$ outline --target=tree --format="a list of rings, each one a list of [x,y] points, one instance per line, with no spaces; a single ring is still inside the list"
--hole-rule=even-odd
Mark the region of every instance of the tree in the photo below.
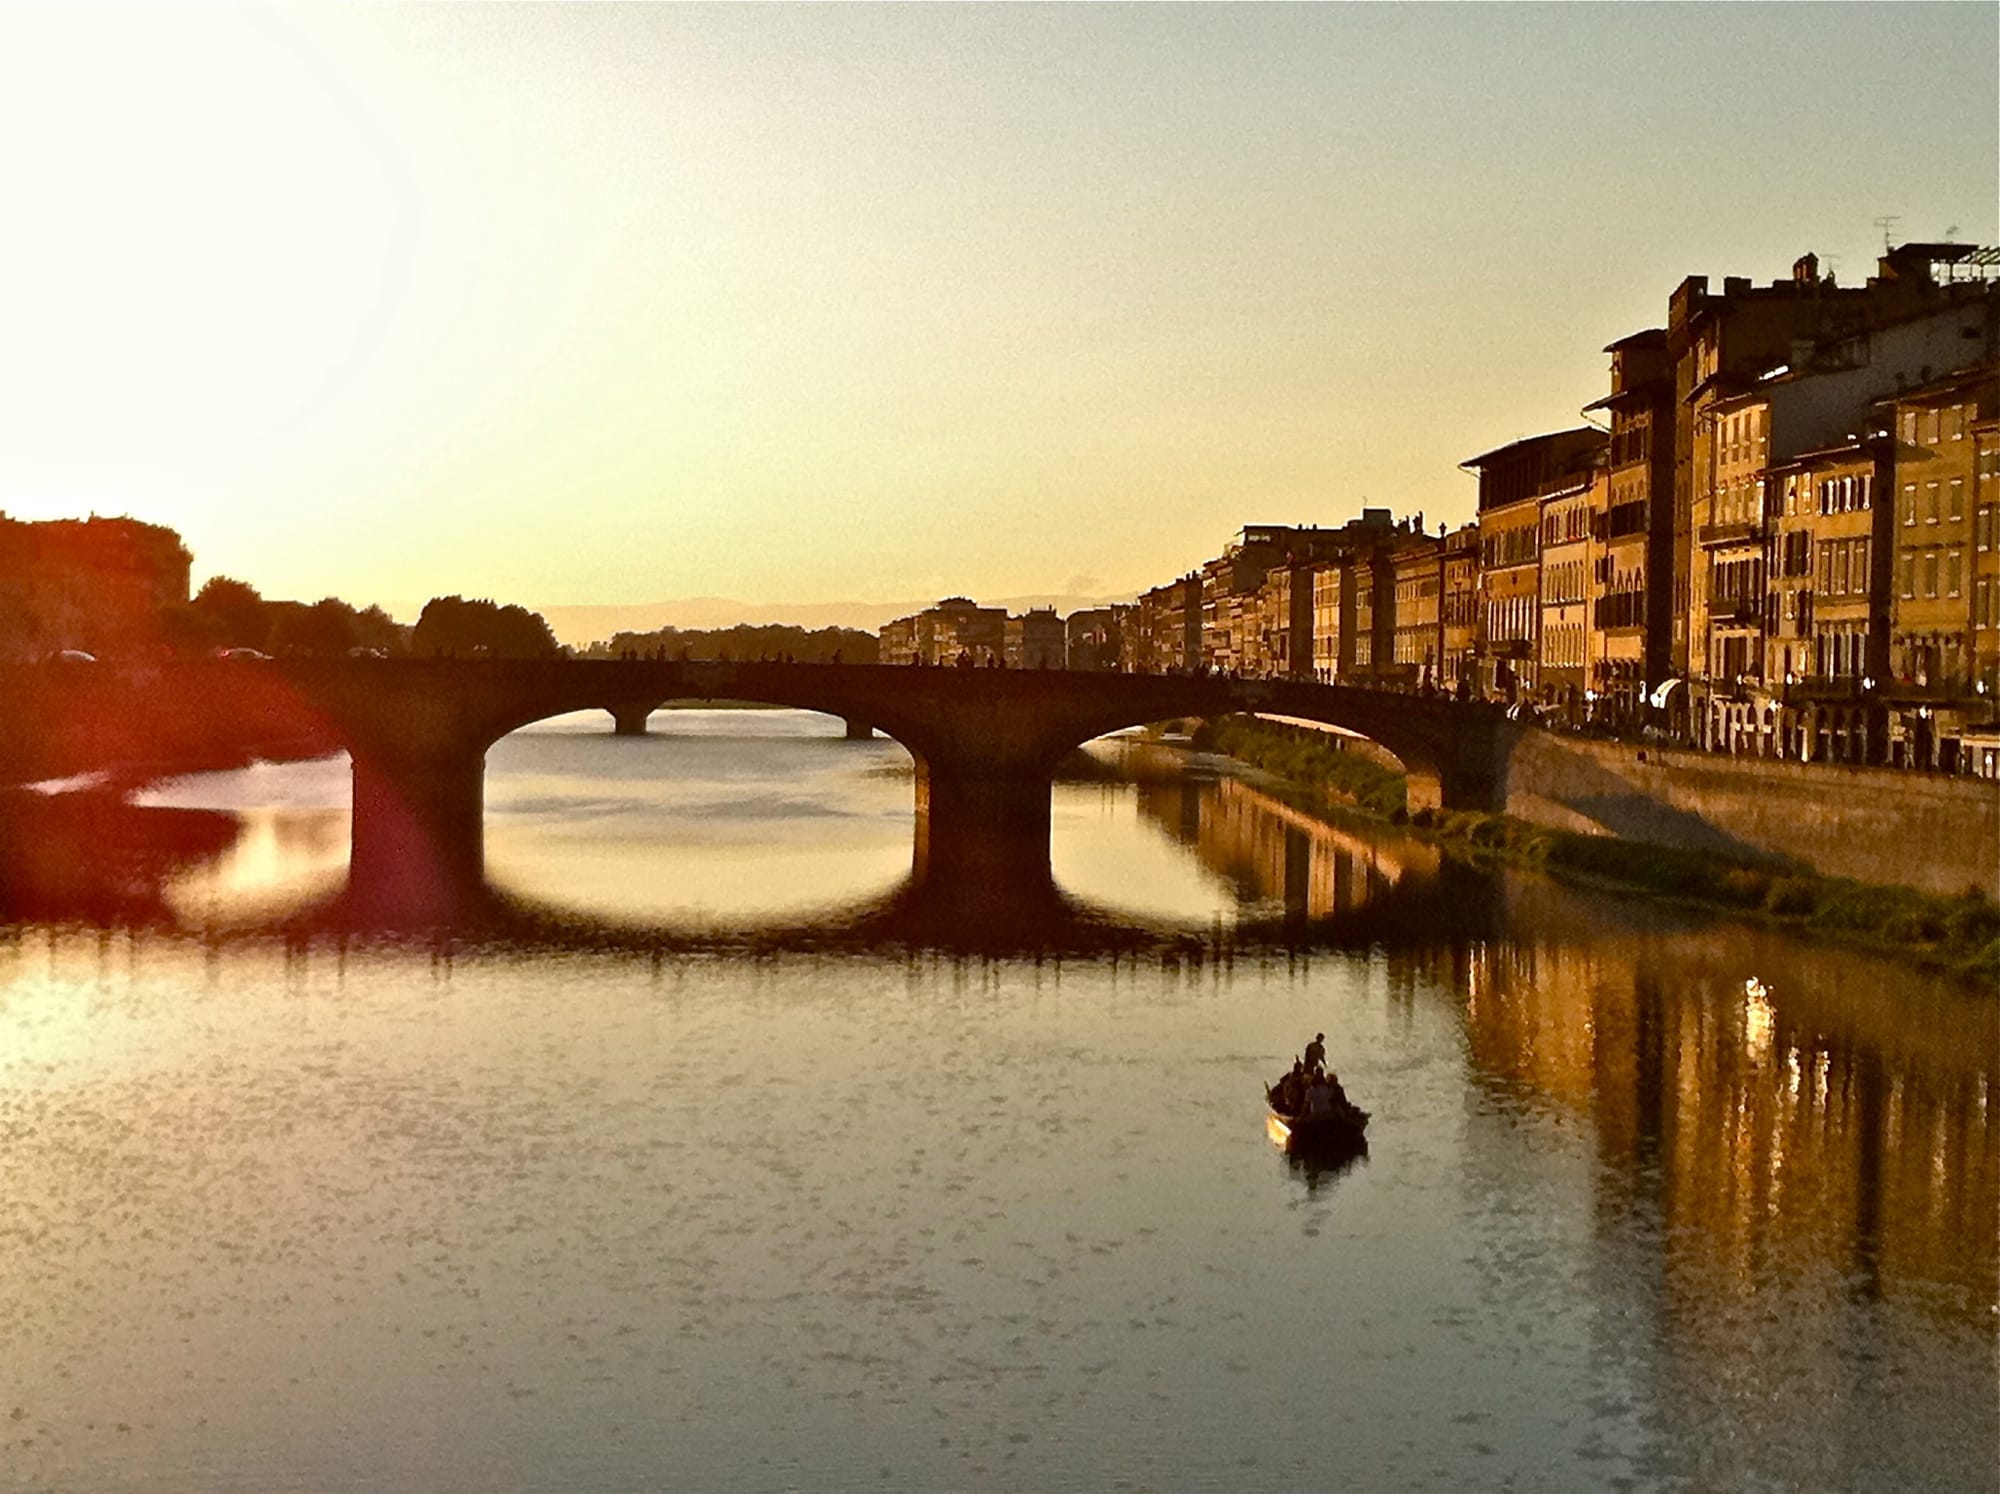
[[[396,656],[406,655],[410,650],[410,627],[396,623],[379,605],[372,605],[353,616],[354,645]]]
[[[545,620],[538,614],[512,604],[503,607],[487,599],[467,600],[457,595],[432,599],[424,608],[412,635],[412,649],[419,655],[440,654],[505,658],[550,658],[561,652]]]
[[[270,624],[269,611],[256,589],[247,583],[217,575],[204,584],[192,605],[212,627],[224,646],[262,648],[269,642]]]
[[[344,657],[355,642],[354,609],[345,602],[329,597],[309,606],[291,605],[271,630],[272,641],[277,651],[325,657]]]
[[[198,608],[192,603],[170,603],[161,608],[158,621],[159,640],[176,655],[202,656],[223,643],[222,623],[212,611]]]

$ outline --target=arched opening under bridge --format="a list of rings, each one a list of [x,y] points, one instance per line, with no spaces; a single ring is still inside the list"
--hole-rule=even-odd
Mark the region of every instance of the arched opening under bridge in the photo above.
[[[484,880],[494,892],[523,903],[695,932],[748,931],[812,919],[823,911],[871,904],[909,880],[913,815],[912,760],[887,737],[852,738],[842,717],[787,707],[679,699],[651,708],[644,735],[608,731],[603,708],[558,714],[518,728],[495,742],[486,754],[483,799]]]

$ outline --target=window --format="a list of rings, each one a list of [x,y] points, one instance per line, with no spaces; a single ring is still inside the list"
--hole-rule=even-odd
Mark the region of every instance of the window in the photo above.
[[[1933,599],[1938,596],[1940,561],[1939,553],[1935,550],[1924,552],[1923,563],[1924,597]]]
[[[1961,554],[1958,550],[1949,551],[1946,557],[1946,576],[1947,596],[1955,598],[1961,595],[1962,567]]]
[[[1992,589],[1991,582],[1986,578],[1980,578],[1975,583],[1973,614],[1975,628],[1985,628],[1990,626],[1988,615]]]
[[[1860,508],[1866,510],[1871,507],[1872,497],[1872,474],[1865,473],[1860,476]]]
[[[1866,536],[1853,541],[1855,553],[1852,574],[1854,591],[1864,592],[1870,589],[1868,580],[1870,547],[1870,541]]]
[[[1915,483],[1909,483],[1904,486],[1903,492],[1904,504],[1904,525],[1915,525],[1916,519],[1917,490]]]
[[[1954,478],[1950,480],[1948,492],[1948,518],[1955,522],[1963,518],[1963,478]]]
[[[1925,412],[1924,429],[1924,439],[1929,444],[1936,444],[1940,439],[1941,411],[1935,407]]]
[[[1975,547],[1979,550],[1987,550],[1992,546],[1995,527],[1996,509],[1994,505],[1981,505],[1975,513],[1974,534]]]
[[[1849,553],[1845,544],[1834,547],[1832,574],[1831,582],[1826,589],[1831,593],[1845,593],[1848,589]]]
[[[1939,483],[1934,480],[1926,483],[1925,496],[1925,522],[1933,525],[1939,521],[1941,504]]]

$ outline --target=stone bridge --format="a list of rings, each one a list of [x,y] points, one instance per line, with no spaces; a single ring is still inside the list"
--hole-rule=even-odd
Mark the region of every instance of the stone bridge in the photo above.
[[[52,665],[12,671],[0,685],[24,717],[113,755],[146,717],[197,720],[237,741],[312,741],[349,750],[353,765],[352,884],[401,903],[422,902],[426,891],[477,882],[483,872],[483,757],[494,741],[534,721],[579,710],[604,709],[620,732],[642,731],[649,711],[673,700],[739,700],[812,710],[845,718],[852,733],[879,729],[911,752],[917,777],[913,880],[935,892],[974,895],[996,877],[1047,876],[1051,778],[1064,755],[1095,736],[1156,721],[1246,712],[1291,717],[1342,727],[1371,739],[1406,764],[1411,807],[1493,808],[1514,729],[1495,712],[1428,697],[1306,682],[1193,675],[744,662],[417,660],[193,661],[138,670]]]

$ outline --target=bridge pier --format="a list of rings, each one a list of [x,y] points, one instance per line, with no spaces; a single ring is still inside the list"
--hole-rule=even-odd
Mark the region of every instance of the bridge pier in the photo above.
[[[974,914],[982,907],[1011,906],[1020,889],[1048,887],[1051,881],[1050,854],[1051,779],[1039,774],[973,775],[918,762],[912,884],[933,907]]]
[[[1505,760],[1522,728],[1507,725],[1503,733],[1478,737],[1459,743],[1435,764],[1410,764],[1407,779],[1407,806],[1411,814],[1424,807],[1453,811],[1506,812]]]
[[[483,887],[483,752],[436,757],[384,755],[356,750],[353,755],[349,902],[373,916],[413,923],[445,921],[469,905]]]
[[[647,734],[647,725],[653,707],[649,705],[630,705],[609,708],[614,722],[614,736],[643,736]]]

